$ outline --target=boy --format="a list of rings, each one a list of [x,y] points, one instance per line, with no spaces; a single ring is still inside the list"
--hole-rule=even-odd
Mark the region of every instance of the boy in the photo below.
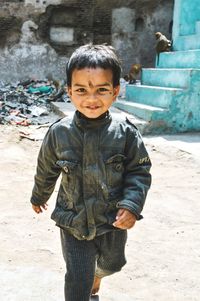
[[[127,235],[127,230],[133,227],[136,221],[142,218],[141,213],[150,184],[151,178],[149,171],[151,165],[150,160],[139,133],[137,129],[127,118],[111,116],[108,110],[117,97],[120,88],[119,84],[121,68],[119,60],[113,48],[105,45],[85,45],[77,49],[72,55],[67,66],[67,79],[68,93],[77,110],[73,117],[66,117],[51,126],[43,142],[38,158],[37,171],[31,201],[33,209],[37,214],[48,208],[46,203],[54,189],[56,181],[62,171],[62,178],[55,209],[52,214],[52,218],[60,228],[62,248],[67,270],[65,278],[65,301],[89,301],[90,296],[98,292],[102,278],[120,270],[126,263],[124,251]]]

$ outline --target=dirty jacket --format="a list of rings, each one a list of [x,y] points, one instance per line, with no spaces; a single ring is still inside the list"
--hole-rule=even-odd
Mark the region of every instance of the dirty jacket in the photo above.
[[[65,117],[51,126],[46,135],[43,142],[39,153],[38,160],[37,172],[35,176],[35,183],[32,194],[31,201],[33,205],[41,205],[47,202],[53,191],[60,172],[62,175],[55,208],[51,216],[58,226],[68,231],[80,240],[90,240],[97,236],[112,230],[120,230],[112,226],[119,208],[125,208],[129,210],[139,219],[140,219],[147,192],[150,186],[151,178],[149,171],[151,165],[149,157],[137,128],[125,117],[121,117],[113,115],[107,112],[102,119],[84,119],[78,111],[71,117]]]

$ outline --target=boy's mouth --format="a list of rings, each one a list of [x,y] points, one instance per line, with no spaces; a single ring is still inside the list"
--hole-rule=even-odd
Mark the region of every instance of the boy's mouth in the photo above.
[[[91,110],[95,110],[99,108],[100,108],[100,106],[92,105],[90,106],[86,106],[86,108]]]

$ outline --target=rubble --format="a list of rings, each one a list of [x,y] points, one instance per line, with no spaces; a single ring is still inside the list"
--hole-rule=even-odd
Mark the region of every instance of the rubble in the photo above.
[[[0,124],[6,124],[21,125],[25,126],[34,125],[38,125],[42,124],[49,123],[48,117],[51,112],[51,102],[54,101],[67,102],[71,102],[65,91],[65,83],[52,80],[39,80],[29,79],[25,81],[12,84],[5,84],[2,82],[0,82]]]

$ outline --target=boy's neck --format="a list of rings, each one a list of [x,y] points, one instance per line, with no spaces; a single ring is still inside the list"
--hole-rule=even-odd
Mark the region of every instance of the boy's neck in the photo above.
[[[107,111],[98,117],[96,118],[89,118],[83,114],[81,112],[77,111],[80,118],[82,118],[89,121],[95,121],[104,119],[108,114],[108,111]]]

